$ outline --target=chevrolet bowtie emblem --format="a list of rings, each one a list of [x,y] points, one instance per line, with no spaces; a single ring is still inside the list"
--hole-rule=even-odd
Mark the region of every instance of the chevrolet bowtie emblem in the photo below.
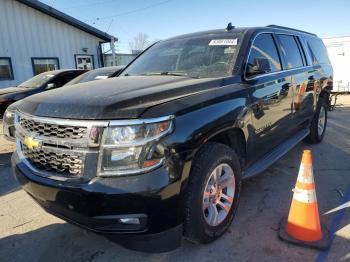
[[[30,150],[31,148],[31,150],[39,147],[41,143],[39,142],[41,141],[36,140],[31,137],[26,137],[24,140],[23,144],[27,146]]]

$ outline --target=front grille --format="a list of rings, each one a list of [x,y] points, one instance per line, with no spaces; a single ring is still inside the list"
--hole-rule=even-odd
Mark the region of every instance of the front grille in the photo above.
[[[71,126],[67,126],[55,124],[38,122],[34,120],[21,117],[19,120],[19,124],[22,128],[31,133],[42,136],[51,138],[72,139],[81,139],[86,137],[87,131],[87,127]]]
[[[15,116],[15,132],[18,155],[26,161],[24,163],[34,170],[36,174],[53,179],[60,180],[90,179],[93,175],[85,168],[88,159],[95,161],[98,155],[98,145],[95,141],[91,142],[91,138],[88,134],[94,125],[98,126],[98,124],[105,126],[105,122],[88,121],[37,117],[17,112]]]
[[[22,152],[25,158],[35,167],[40,170],[50,171],[54,171],[63,176],[67,177],[71,176],[78,177],[82,175],[83,166],[84,161],[83,156],[78,155],[73,153],[71,154],[54,152],[47,149],[39,148],[41,149],[29,149],[26,145],[22,144]]]

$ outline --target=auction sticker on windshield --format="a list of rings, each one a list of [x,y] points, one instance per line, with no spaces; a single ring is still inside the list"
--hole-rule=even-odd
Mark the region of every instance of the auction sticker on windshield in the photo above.
[[[238,39],[236,38],[234,39],[214,39],[210,41],[209,45],[215,46],[216,45],[222,45],[226,46],[231,45],[237,45],[238,41]]]

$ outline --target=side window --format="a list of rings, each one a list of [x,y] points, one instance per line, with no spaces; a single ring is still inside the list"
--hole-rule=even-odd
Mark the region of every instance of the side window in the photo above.
[[[54,85],[50,85],[48,89],[56,88],[60,87],[64,85],[71,80],[77,76],[77,74],[73,72],[68,72],[55,77],[55,78],[49,83]]]
[[[249,77],[263,74],[272,72],[276,72],[281,70],[281,64],[276,45],[273,38],[271,34],[264,33],[266,34],[261,34],[256,37],[251,48],[249,57],[247,63],[247,70],[246,75]]]
[[[323,43],[320,39],[314,38],[307,38],[307,44],[312,60],[312,64],[315,65],[326,63],[330,63],[329,62],[327,51]]]
[[[62,76],[62,80],[64,84],[65,84],[75,78],[81,74],[83,73],[80,72],[70,72]]]
[[[283,57],[284,57],[285,65],[284,64],[285,69],[291,69],[301,67],[303,66],[303,60],[298,45],[294,36],[289,35],[277,34],[277,35],[279,42],[281,52]]]

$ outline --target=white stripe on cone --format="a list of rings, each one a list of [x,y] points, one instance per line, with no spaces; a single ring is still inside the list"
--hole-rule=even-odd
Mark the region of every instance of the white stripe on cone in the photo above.
[[[293,199],[298,201],[302,203],[312,203],[316,202],[316,193],[314,189],[310,190],[305,189],[301,189],[296,187],[292,191],[294,192]]]
[[[308,184],[314,184],[313,170],[311,165],[307,165],[301,164],[298,175],[297,181],[301,183]],[[309,175],[304,175],[307,174]]]

